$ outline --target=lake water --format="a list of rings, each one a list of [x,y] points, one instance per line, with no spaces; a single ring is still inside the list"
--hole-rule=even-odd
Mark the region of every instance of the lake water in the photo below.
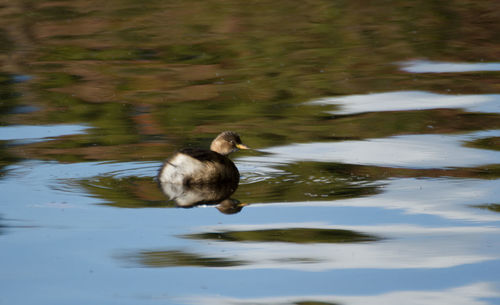
[[[0,304],[373,304],[500,305],[500,39],[500,21],[497,1],[399,2],[368,3],[339,1],[276,2],[206,1],[2,1],[0,11]],[[163,160],[181,147],[208,147],[214,136],[224,130],[235,130],[252,149],[231,154],[242,178],[227,206],[206,204],[182,209],[164,195],[155,178]]]

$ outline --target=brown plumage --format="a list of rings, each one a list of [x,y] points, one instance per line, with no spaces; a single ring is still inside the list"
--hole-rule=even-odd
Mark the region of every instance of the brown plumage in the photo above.
[[[160,170],[158,175],[160,183],[173,183],[186,185],[209,184],[224,182],[238,183],[239,179],[239,173],[235,165],[227,156],[231,153],[239,149],[249,149],[242,142],[238,134],[230,131],[225,131],[218,135],[212,142],[209,150],[189,148],[182,149],[176,153],[165,162]]]

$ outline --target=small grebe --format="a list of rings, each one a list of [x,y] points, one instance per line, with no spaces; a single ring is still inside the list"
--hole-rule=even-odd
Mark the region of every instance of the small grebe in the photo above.
[[[181,150],[176,153],[165,162],[159,172],[158,176],[160,183],[171,183],[187,185],[210,184],[223,182],[238,183],[239,179],[239,173],[235,165],[227,156],[231,153],[240,149],[249,149],[246,145],[242,144],[240,137],[236,132],[226,131],[218,135],[212,142],[209,150],[190,148],[186,148]]]

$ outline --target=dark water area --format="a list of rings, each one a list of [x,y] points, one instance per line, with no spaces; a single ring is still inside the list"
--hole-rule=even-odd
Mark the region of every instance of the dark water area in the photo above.
[[[500,3],[496,1],[274,1],[30,1],[0,1],[0,304],[388,304],[485,305],[500,304]],[[231,154],[241,176],[237,189],[161,189],[156,177],[163,160],[182,147],[208,147],[216,134],[233,129],[251,149]],[[164,192],[175,194],[177,201],[169,199]]]

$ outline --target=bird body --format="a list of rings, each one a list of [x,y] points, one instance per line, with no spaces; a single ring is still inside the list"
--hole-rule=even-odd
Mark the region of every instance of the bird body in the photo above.
[[[182,149],[176,153],[165,162],[159,172],[159,179],[160,183],[171,183],[187,185],[192,185],[211,184],[225,182],[238,183],[240,175],[234,163],[226,156],[230,153],[239,149],[248,149],[248,147],[242,144],[239,135],[233,132],[226,131],[220,134],[212,141],[211,150],[188,148]]]

